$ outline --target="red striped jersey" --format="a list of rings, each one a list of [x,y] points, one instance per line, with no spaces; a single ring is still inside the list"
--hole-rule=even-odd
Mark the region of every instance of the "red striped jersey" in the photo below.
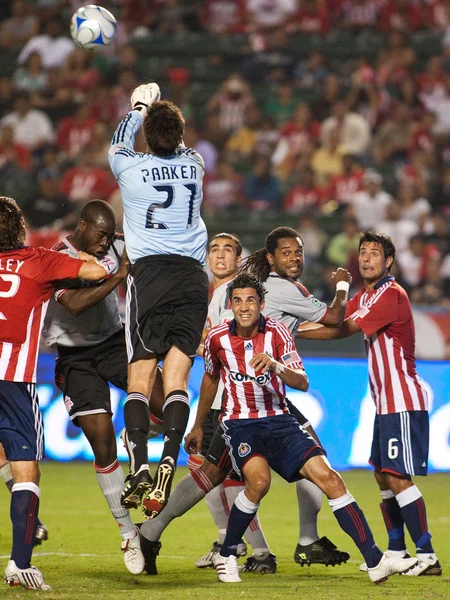
[[[368,358],[369,382],[378,415],[417,410],[428,410],[428,399],[426,390],[417,373],[415,362],[415,330],[411,307],[406,291],[389,275],[377,283],[374,290],[368,292],[363,289],[349,301],[347,308],[347,316],[357,323],[365,335],[365,341]]]
[[[294,369],[303,369],[303,363],[296,350],[293,337],[285,325],[272,319],[261,317],[258,333],[251,339],[239,338],[236,332],[236,320],[212,328],[205,341],[204,359],[206,372],[214,377],[220,373],[224,389],[221,420],[256,418],[274,416],[287,412],[285,400],[285,388],[281,379],[271,370],[263,374],[254,370],[249,364],[254,355],[264,352],[276,360]]]
[[[83,262],[59,253],[42,248],[25,247],[21,249],[0,252],[0,380],[33,383],[36,379],[36,367],[40,334],[49,300],[54,292],[54,282],[60,279],[76,278]]]

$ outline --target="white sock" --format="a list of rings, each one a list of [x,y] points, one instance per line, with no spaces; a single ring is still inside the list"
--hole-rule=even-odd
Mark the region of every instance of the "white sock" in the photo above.
[[[258,516],[256,515],[244,533],[245,540],[249,543],[253,550],[253,553],[257,556],[262,556],[270,553],[267,541],[260,525]],[[240,493],[245,489],[244,483],[236,485],[237,482],[230,480],[225,480],[224,485],[229,507],[231,508]],[[228,485],[226,484],[231,481],[232,481],[233,485]]]
[[[225,490],[221,483],[206,494],[205,499],[210,512],[218,530],[218,540],[220,544],[223,544],[225,537],[229,513],[230,511]]]
[[[299,544],[303,546],[311,544],[319,539],[317,527],[317,516],[322,507],[323,492],[314,484],[305,478],[296,482],[296,487],[299,511]]]
[[[96,471],[97,480],[110,509],[111,513],[115,519],[119,527],[121,535],[123,539],[130,539],[136,537],[136,530],[131,518],[128,510],[121,506],[121,495],[125,485],[125,477],[122,469],[117,459],[112,464],[104,468],[98,467],[94,462],[94,467]]]

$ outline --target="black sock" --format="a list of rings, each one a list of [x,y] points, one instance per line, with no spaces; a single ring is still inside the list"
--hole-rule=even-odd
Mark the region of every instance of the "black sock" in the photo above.
[[[143,394],[133,392],[128,393],[124,408],[124,417],[127,434],[129,441],[135,446],[131,449],[130,464],[130,469],[133,474],[144,464],[148,464],[148,455],[147,444],[149,428],[149,416],[148,399]]]
[[[12,491],[10,514],[13,527],[13,542],[11,558],[16,564],[19,569],[26,569],[30,567],[31,557],[36,533],[37,523],[37,517],[39,506],[39,488],[33,482],[14,484]]]
[[[161,459],[162,460],[168,456],[172,457],[176,465],[179,453],[181,441],[186,429],[190,410],[188,394],[182,390],[175,390],[167,396],[163,409],[164,445],[163,453]]]

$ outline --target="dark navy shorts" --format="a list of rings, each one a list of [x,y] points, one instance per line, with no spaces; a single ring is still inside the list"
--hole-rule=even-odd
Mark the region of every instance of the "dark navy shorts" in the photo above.
[[[427,411],[407,411],[398,413],[375,416],[373,439],[369,462],[379,471],[407,477],[418,475],[423,476],[427,475],[429,440],[429,419]]]
[[[4,447],[6,458],[12,461],[33,461],[42,459],[44,455],[44,441],[42,417],[40,412],[35,383],[26,383],[12,382],[0,380],[0,441]]]
[[[228,448],[233,468],[236,472],[241,473],[244,466],[248,460],[254,456],[261,456],[266,459],[270,467],[288,482],[293,482],[301,479],[299,472],[307,461],[314,456],[325,455],[324,451],[302,426],[297,421],[295,417],[289,414],[253,419],[244,419],[228,420],[222,423],[223,437]]]

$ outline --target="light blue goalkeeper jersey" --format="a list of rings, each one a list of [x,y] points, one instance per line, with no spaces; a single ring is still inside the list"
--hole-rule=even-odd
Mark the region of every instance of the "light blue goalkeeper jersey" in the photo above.
[[[181,146],[173,156],[163,158],[147,153],[141,153],[134,150],[135,137],[142,124],[143,117],[139,111],[131,110],[120,123],[113,136],[109,156],[110,166],[119,184],[124,208],[124,229],[127,252],[132,264],[140,258],[151,255],[179,255],[193,258],[204,264],[207,244],[207,232],[206,227],[200,215],[200,207],[203,199],[202,186],[204,171],[203,159],[195,150]]]

